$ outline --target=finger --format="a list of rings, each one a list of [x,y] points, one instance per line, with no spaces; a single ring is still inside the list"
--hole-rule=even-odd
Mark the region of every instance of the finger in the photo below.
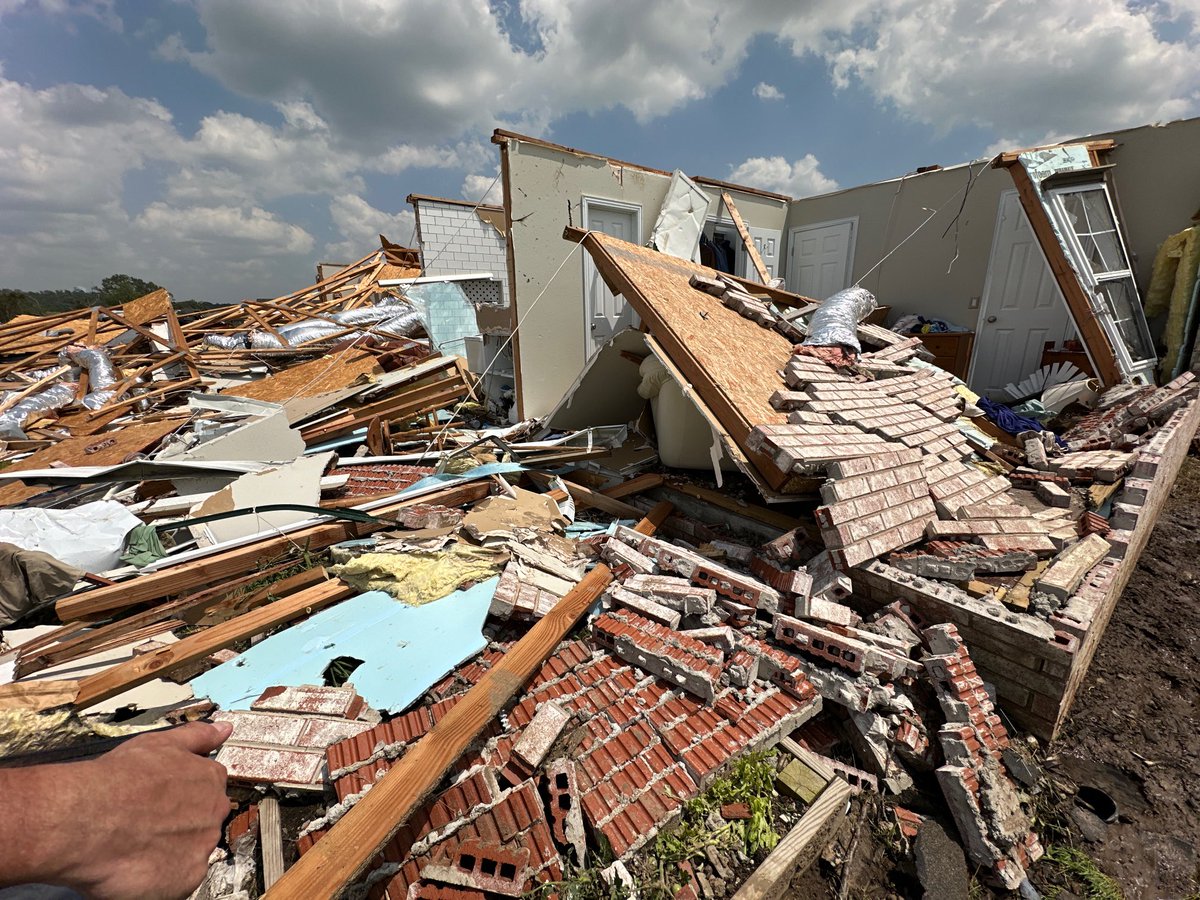
[[[193,722],[162,733],[161,737],[189,752],[201,755],[207,755],[222,745],[232,732],[233,728],[232,723],[222,721],[213,723]]]

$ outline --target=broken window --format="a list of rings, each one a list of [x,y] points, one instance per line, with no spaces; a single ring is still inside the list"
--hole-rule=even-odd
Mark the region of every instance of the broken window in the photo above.
[[[1123,369],[1135,381],[1152,382],[1156,356],[1107,186],[1101,181],[1050,188],[1046,193],[1046,203],[1061,236],[1064,247],[1085,288],[1093,298],[1093,309],[1114,348]]]

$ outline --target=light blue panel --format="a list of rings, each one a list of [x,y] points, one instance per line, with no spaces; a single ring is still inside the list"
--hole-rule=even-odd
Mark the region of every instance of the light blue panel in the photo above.
[[[405,297],[420,311],[434,347],[444,354],[465,356],[465,337],[480,335],[475,309],[460,286],[452,281],[409,285],[404,288]]]
[[[407,606],[380,590],[363,594],[323,611],[258,643],[235,659],[218,666],[190,682],[196,697],[208,697],[222,709],[245,709],[269,687],[323,683],[323,673],[331,660],[344,655],[363,660],[349,681],[369,705],[377,709],[398,712],[408,706],[457,665],[486,648],[481,630],[499,578],[495,577],[422,606]]]
[[[421,479],[403,490],[397,495],[401,497],[432,485],[472,481],[500,474],[507,474],[525,471],[525,467],[517,463],[498,463],[483,464],[460,474],[444,473],[431,475]]]

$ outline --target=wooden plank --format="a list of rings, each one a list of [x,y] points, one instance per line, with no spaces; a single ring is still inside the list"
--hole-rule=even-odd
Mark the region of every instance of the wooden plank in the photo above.
[[[1094,510],[1098,509],[1124,485],[1124,478],[1120,478],[1114,483],[1094,483],[1087,490],[1088,498],[1087,505],[1089,509]]]
[[[663,484],[665,480],[661,474],[653,473],[647,473],[630,479],[600,492],[606,496],[615,499],[619,499],[650,490]]]
[[[273,628],[353,595],[355,590],[339,581],[330,581],[307,589],[183,639],[156,652],[135,657],[80,681],[75,706],[82,710],[207,656],[240,641],[263,633]]]
[[[1066,302],[1074,324],[1102,383],[1107,387],[1121,382],[1122,376],[1114,350],[1091,308],[1092,301],[1084,289],[1058,238],[1030,177],[1023,164],[1015,159],[1011,162],[1000,164],[1008,169],[1016,187],[1023,208],[1040,246]]]
[[[268,795],[258,802],[259,828],[259,835],[262,857],[264,885],[265,889],[270,890],[283,874],[285,870],[282,842],[282,826],[278,798]]]
[[[642,511],[636,507],[572,481],[563,478],[562,482],[579,508],[593,507],[616,517],[636,520],[642,518]],[[540,472],[529,472],[530,477],[540,485],[544,486],[550,482],[550,476]]]
[[[1008,606],[1021,610],[1027,609],[1029,604],[1029,596],[1036,582],[1048,568],[1050,561],[1045,560],[1038,563],[1035,568],[1025,573],[1006,593],[1003,598],[1003,602]]]
[[[516,643],[450,711],[384,775],[265,895],[274,900],[336,897],[366,869],[486,726],[499,714],[612,581],[612,573],[601,564],[592,570]]]
[[[533,675],[613,580],[611,570],[599,564],[503,655],[451,710],[384,775],[265,895],[272,900],[303,900],[335,897],[360,876],[446,774],[451,767]],[[648,518],[638,523],[639,533],[652,534],[657,526]],[[662,519],[671,512],[669,503],[658,513]]]
[[[738,232],[745,246],[750,259],[759,276],[761,282],[765,285],[770,281],[772,276],[763,261],[744,221],[730,193],[726,191],[721,194],[723,203],[728,210]]]
[[[257,381],[222,389],[220,393],[279,403],[295,399],[313,397],[347,388],[362,379],[368,379],[383,373],[374,355],[366,351],[355,350],[331,356],[323,356],[295,365]]]
[[[845,814],[847,802],[853,792],[848,784],[839,778],[833,778],[792,829],[780,841],[763,862],[751,875],[733,897],[733,900],[775,900],[783,895],[795,873],[810,866],[833,835],[837,823]]]
[[[56,604],[56,611],[61,621],[92,620],[126,608],[176,595],[247,571],[256,565],[297,547],[317,551],[338,542],[363,536],[389,526],[385,524],[376,525],[338,520],[267,538],[211,556],[173,566],[126,581],[62,598]],[[490,492],[490,485],[485,481],[452,486],[420,497],[406,499],[374,511],[373,515],[384,519],[405,507],[425,503],[458,506],[479,500]]]
[[[780,747],[815,771],[827,781],[836,777],[836,772],[821,756],[809,750],[790,737],[780,740]]]
[[[684,482],[669,482],[666,488],[683,493],[702,501],[785,532],[801,528],[816,534],[816,530],[813,524],[759,505],[751,504],[716,490]]]

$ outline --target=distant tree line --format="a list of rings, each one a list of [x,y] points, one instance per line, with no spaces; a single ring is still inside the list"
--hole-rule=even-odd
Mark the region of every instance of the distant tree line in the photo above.
[[[117,307],[159,289],[160,285],[124,274],[113,274],[103,279],[100,284],[89,290],[85,289],[30,291],[0,288],[0,321],[6,321],[20,315],[46,315],[94,306]],[[181,313],[210,308],[210,304],[195,300],[175,301],[175,309]]]

